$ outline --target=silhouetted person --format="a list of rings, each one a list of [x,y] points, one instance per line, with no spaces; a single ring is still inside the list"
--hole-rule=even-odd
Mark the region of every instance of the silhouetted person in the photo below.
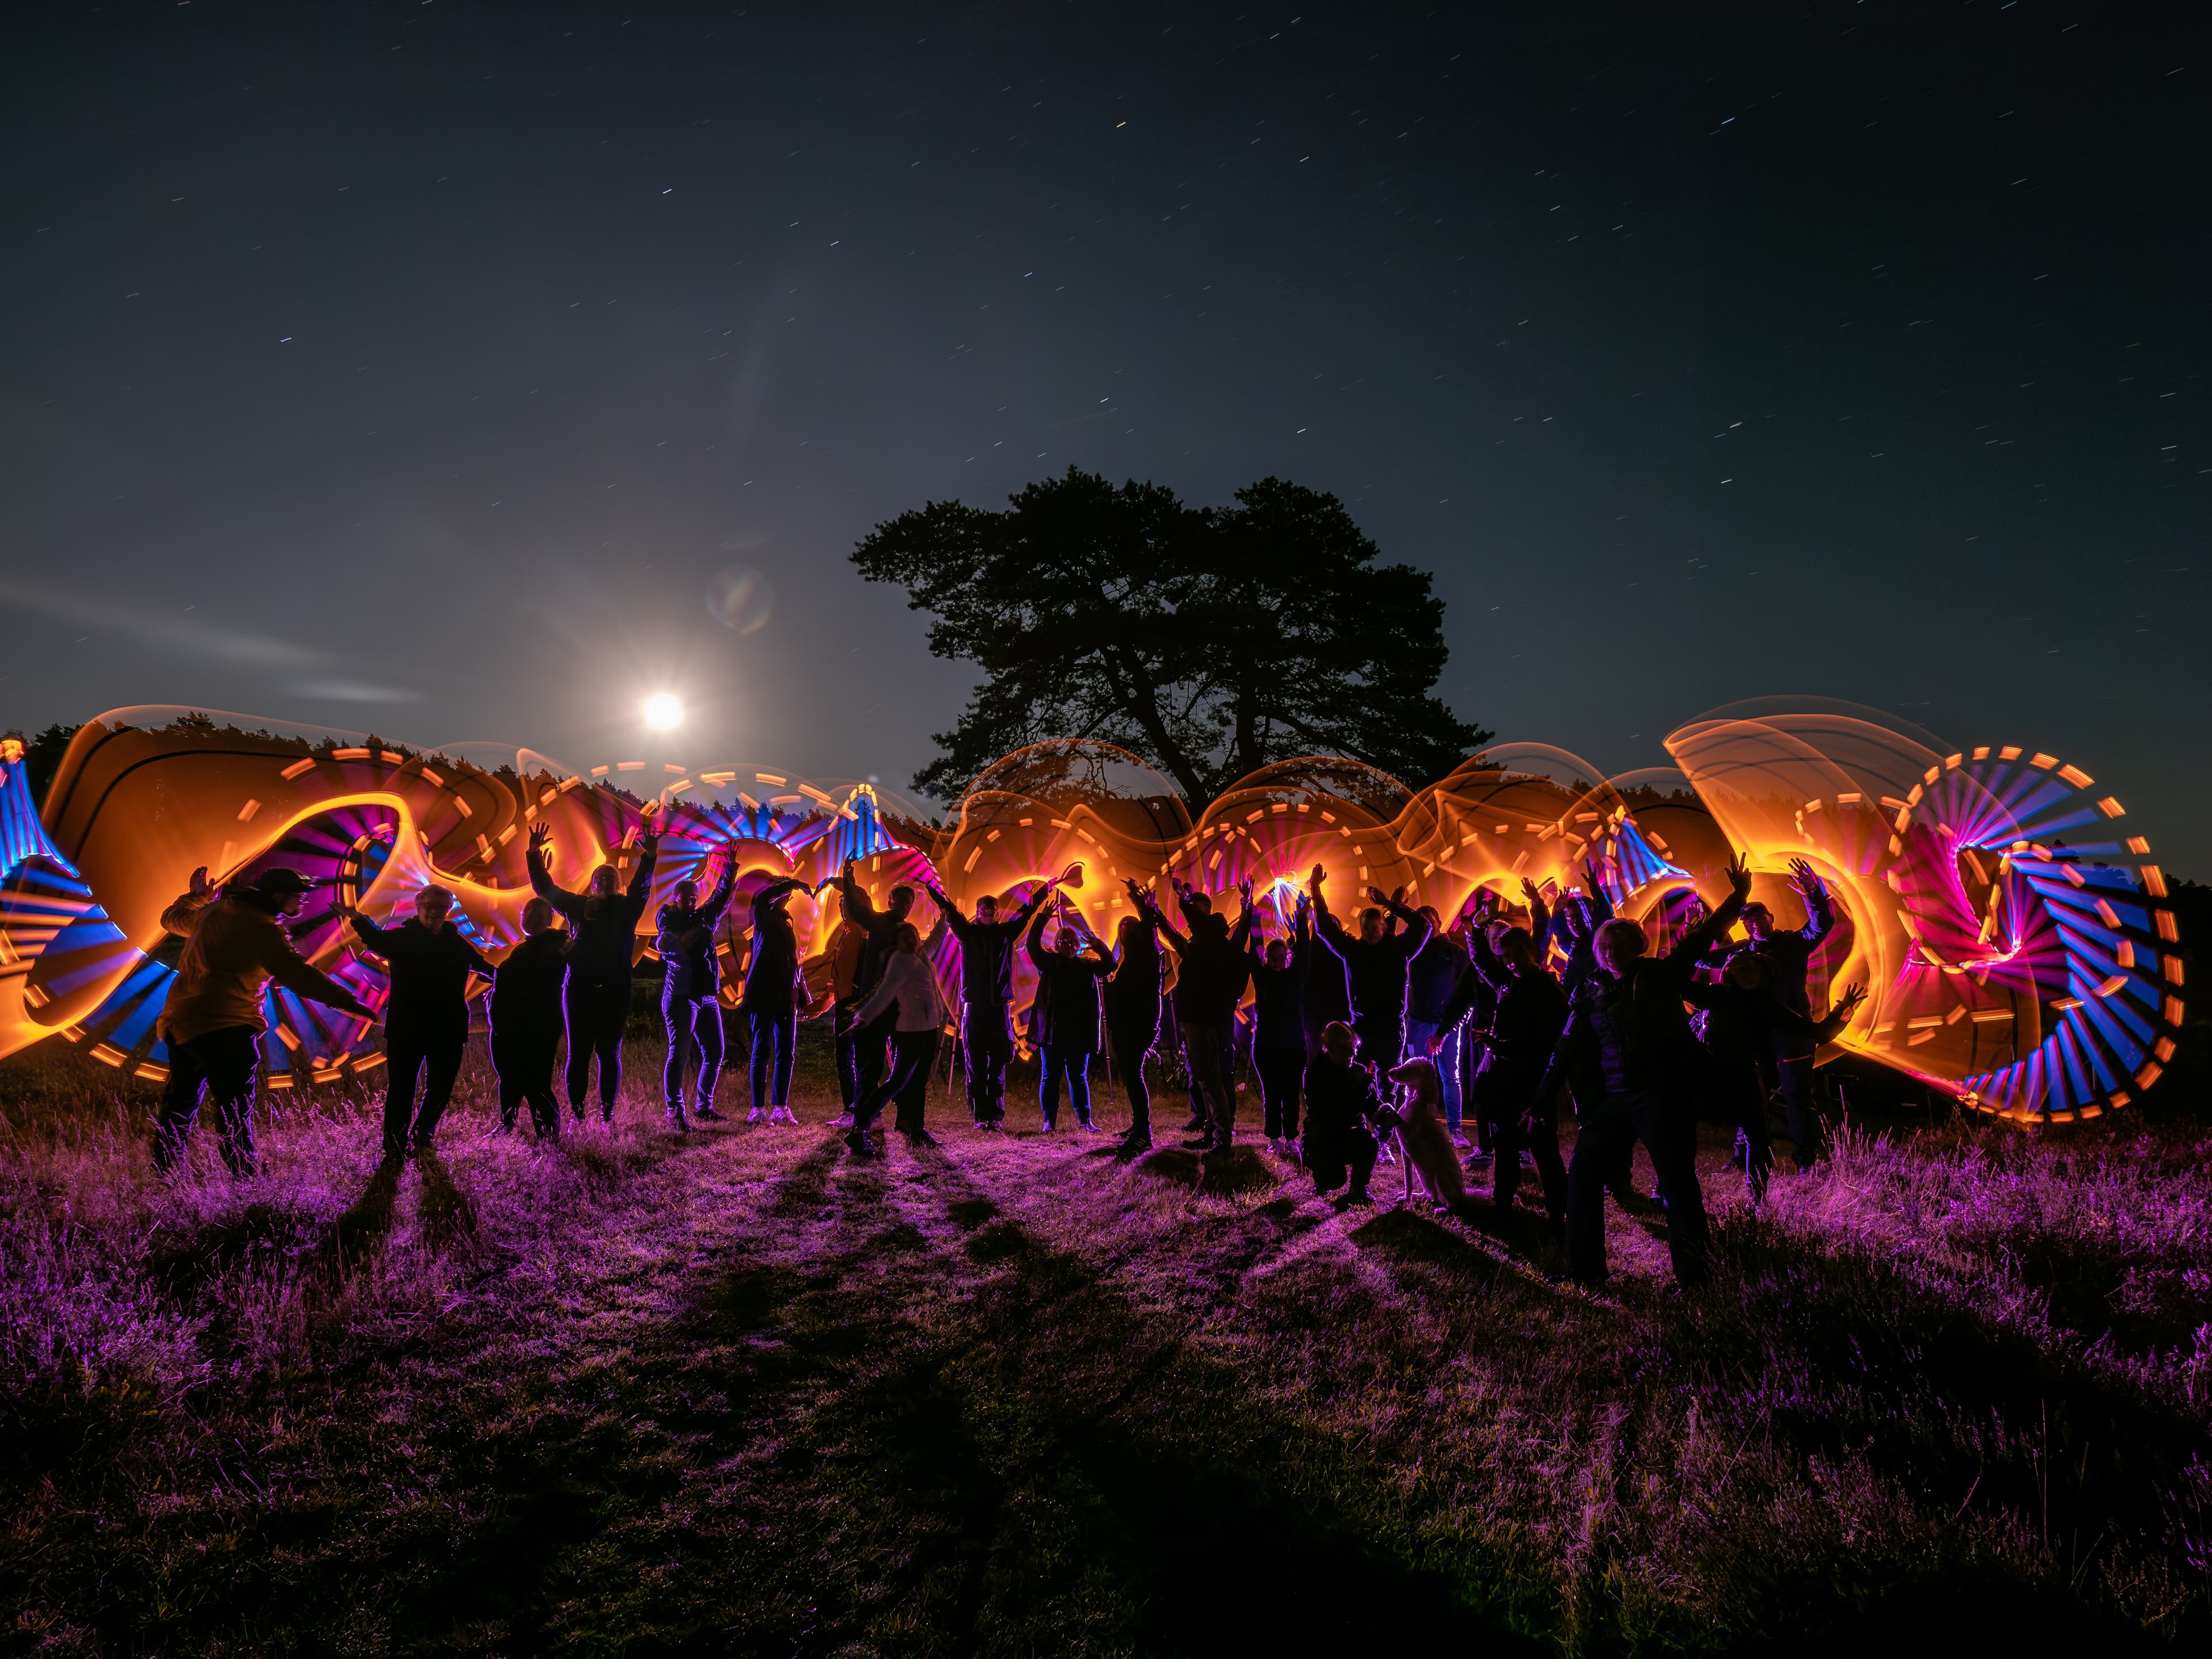
[[[156,1122],[152,1158],[157,1171],[173,1169],[183,1154],[204,1093],[213,1100],[222,1158],[234,1176],[244,1177],[258,1172],[251,1118],[265,1022],[266,988],[272,980],[294,994],[374,1022],[379,1016],[349,988],[305,962],[279,920],[296,915],[313,883],[296,871],[282,867],[263,871],[251,884],[234,885],[217,896],[203,866],[192,873],[191,888],[162,913],[161,927],[186,940],[155,1029],[168,1048],[169,1075]]]
[[[1459,1140],[1462,1115],[1462,1043],[1440,1040],[1449,1026],[1443,1016],[1470,971],[1468,951],[1442,927],[1440,915],[1433,907],[1424,905],[1419,912],[1431,924],[1431,938],[1409,963],[1405,1047],[1409,1054],[1429,1057],[1435,1065],[1442,1116],[1448,1137]]]
[[[1223,1063],[1231,1025],[1247,977],[1246,947],[1253,920],[1249,883],[1243,884],[1243,910],[1234,929],[1207,904],[1195,911],[1185,905],[1192,932],[1188,937],[1166,921],[1149,896],[1139,891],[1136,896],[1150,922],[1176,951],[1178,969],[1173,999],[1194,1096],[1207,1109],[1210,1119],[1199,1138],[1185,1145],[1191,1150],[1226,1152],[1233,1145],[1235,1100]]]
[[[333,906],[356,933],[362,948],[384,960],[391,987],[385,1015],[388,1077],[383,1127],[383,1152],[387,1159],[428,1147],[457,1079],[468,1036],[467,982],[472,972],[493,981],[495,971],[450,921],[455,897],[450,890],[434,884],[421,887],[414,896],[415,917],[397,927],[382,927],[351,906]],[[418,1080],[422,1089],[419,1109],[416,1103]]]
[[[1253,1063],[1262,1094],[1263,1133],[1278,1153],[1288,1156],[1299,1133],[1300,1096],[1308,1064],[1304,1027],[1305,979],[1314,952],[1310,902],[1301,895],[1295,914],[1290,939],[1269,939],[1263,952],[1256,945],[1249,948],[1249,973],[1254,993]]]
[[[1749,953],[1766,961],[1770,989],[1781,1005],[1809,1024],[1812,1018],[1808,982],[1811,958],[1835,926],[1832,905],[1824,884],[1805,860],[1791,860],[1791,884],[1807,909],[1808,924],[1796,931],[1777,929],[1770,908],[1756,901],[1746,904],[1741,915],[1748,943],[1721,947],[1706,958],[1724,964]],[[1814,1104],[1814,1044],[1801,1031],[1778,1026],[1771,1031],[1769,1052],[1762,1057],[1761,1070],[1771,1072],[1784,1099],[1788,1127],[1800,1170],[1809,1169],[1820,1154],[1821,1128]]]
[[[1594,862],[1583,866],[1588,897],[1571,897],[1562,905],[1559,921],[1569,939],[1569,954],[1559,975],[1562,988],[1570,997],[1596,969],[1595,939],[1596,929],[1614,916],[1613,906],[1604,888],[1599,866]]]
[[[1492,1010],[1480,1085],[1497,1135],[1491,1196],[1498,1208],[1510,1207],[1522,1176],[1522,1151],[1531,1151],[1543,1186],[1547,1210],[1554,1222],[1564,1222],[1568,1201],[1568,1176],[1559,1152],[1555,1111],[1558,1090],[1542,1095],[1540,1086],[1568,1016],[1568,1001],[1558,981],[1538,959],[1531,933],[1517,927],[1502,930],[1499,948],[1493,949],[1488,928],[1469,929],[1472,975],[1489,988]],[[1476,1000],[1473,985],[1465,985],[1447,1012],[1447,1028]]]
[[[721,876],[704,903],[698,902],[699,883],[689,878],[677,883],[671,899],[657,913],[657,945],[665,967],[661,1003],[667,1045],[663,1079],[665,1109],[669,1125],[680,1132],[688,1128],[683,1086],[693,1051],[698,1054],[698,1069],[693,1092],[693,1114],[708,1121],[723,1118],[712,1103],[724,1060],[725,1036],[721,1010],[720,963],[714,947],[714,933],[730,899],[734,880],[735,857],[725,852]]]
[[[560,1116],[552,1073],[562,1030],[562,992],[567,969],[568,934],[553,927],[554,908],[535,896],[524,907],[521,918],[525,936],[496,967],[489,1003],[491,1054],[499,1081],[501,1133],[513,1131],[521,1103],[527,1102],[536,1133],[541,1140],[558,1139]]]
[[[1303,1143],[1304,1164],[1313,1179],[1317,1195],[1349,1185],[1341,1204],[1361,1206],[1371,1202],[1367,1190],[1379,1149],[1373,1128],[1391,1121],[1377,1092],[1372,1066],[1355,1061],[1358,1042],[1352,1028],[1341,1022],[1331,1022],[1322,1032],[1322,1053],[1308,1070],[1306,1079],[1307,1122]]]
[[[844,919],[864,935],[854,980],[854,996],[863,1003],[872,995],[897,948],[898,929],[905,924],[915,898],[915,889],[903,884],[893,886],[886,909],[878,910],[854,874],[855,860],[847,860],[838,878]],[[869,1095],[884,1079],[888,1047],[894,1040],[893,1014],[885,1012],[870,1020],[859,1018],[857,1004],[852,1012],[853,1049],[856,1097]]]
[[[1706,1074],[1701,1093],[1709,1116],[1738,1129],[1738,1145],[1744,1159],[1747,1194],[1754,1207],[1765,1201],[1772,1162],[1763,1068],[1778,1045],[1802,1043],[1811,1051],[1837,1036],[1866,994],[1862,988],[1851,985],[1826,1018],[1814,1023],[1791,1007],[1775,988],[1768,959],[1747,950],[1731,958],[1717,983],[1691,983],[1686,999],[1706,1014],[1700,1039],[1706,1060]]]
[[[1015,1052],[1012,1015],[1013,953],[1018,939],[1054,891],[1055,883],[1042,884],[1008,919],[1000,919],[996,896],[985,893],[977,899],[974,919],[961,917],[951,900],[933,884],[928,888],[946,924],[960,945],[963,1007],[961,1033],[968,1103],[976,1127],[996,1131],[1005,1120],[1005,1074]]]
[[[1105,1036],[1101,983],[1115,967],[1112,952],[1082,925],[1079,915],[1061,907],[1053,951],[1044,951],[1042,936],[1052,913],[1039,909],[1030,927],[1024,946],[1038,974],[1031,1031],[1041,1054],[1039,1101],[1044,1132],[1054,1131],[1063,1081],[1080,1128],[1094,1133],[1087,1068],[1091,1058],[1104,1048]]]
[[[1428,943],[1433,929],[1428,918],[1373,887],[1368,890],[1372,906],[1361,913],[1358,936],[1350,936],[1328,910],[1323,891],[1325,870],[1316,864],[1308,884],[1317,930],[1346,964],[1355,1030],[1359,1037],[1361,1053],[1380,1067],[1395,1066],[1402,1056],[1406,1036],[1406,1014],[1410,964]],[[1405,926],[1407,932],[1385,933],[1385,910]]]
[[[660,832],[649,823],[643,832],[641,858],[627,889],[617,891],[617,872],[611,862],[595,867],[583,894],[571,893],[552,882],[544,851],[551,830],[542,823],[532,830],[526,860],[533,891],[566,919],[570,938],[563,1001],[567,1037],[566,1091],[575,1121],[582,1121],[592,1060],[597,1057],[602,1121],[611,1123],[621,1079],[621,1046],[630,1009],[637,925],[647,902]]]
[[[1740,859],[1729,866],[1731,896],[1660,959],[1647,957],[1645,935],[1638,923],[1618,918],[1599,928],[1595,947],[1601,971],[1584,982],[1537,1092],[1547,1097],[1563,1083],[1571,1083],[1583,1117],[1570,1168],[1566,1237],[1569,1274],[1593,1286],[1607,1277],[1602,1187],[1622,1146],[1640,1138],[1652,1159],[1668,1212],[1668,1238],[1675,1277],[1686,1289],[1708,1279],[1706,1218],[1695,1167],[1695,1116],[1690,1091],[1702,1067],[1683,1005],[1703,952],[1733,921],[1750,889],[1750,874]]]
[[[797,1121],[788,1106],[799,1013],[807,1000],[799,943],[787,906],[791,895],[808,884],[794,876],[769,880],[752,897],[750,951],[738,1006],[749,1024],[749,1122]]]
[[[910,922],[899,922],[891,933],[892,950],[881,966],[874,988],[857,1006],[856,1018],[864,1031],[881,1025],[890,1032],[894,1052],[890,1071],[863,1092],[855,1104],[854,1126],[845,1142],[857,1156],[870,1156],[875,1151],[867,1132],[885,1101],[896,1101],[898,1109],[895,1126],[917,1148],[938,1144],[925,1127],[923,1107],[945,1013],[933,970],[924,954],[921,932]]]
[[[1129,880],[1127,884],[1139,914],[1124,916],[1118,926],[1115,972],[1106,982],[1103,999],[1111,1063],[1119,1072],[1131,1105],[1132,1121],[1121,1143],[1125,1156],[1141,1152],[1152,1147],[1151,1097],[1145,1064],[1161,1032],[1163,957],[1155,926],[1145,911],[1136,883]]]

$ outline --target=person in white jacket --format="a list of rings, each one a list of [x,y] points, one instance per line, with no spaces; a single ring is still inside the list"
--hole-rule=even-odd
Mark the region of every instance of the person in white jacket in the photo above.
[[[889,1074],[855,1102],[853,1129],[844,1139],[856,1157],[872,1156],[875,1150],[867,1130],[886,1101],[897,1101],[895,1127],[916,1148],[937,1146],[922,1122],[926,1093],[946,1018],[945,1006],[917,927],[903,922],[897,930],[894,949],[879,980],[856,1012],[854,1024],[863,1027],[896,1006],[892,1066]]]

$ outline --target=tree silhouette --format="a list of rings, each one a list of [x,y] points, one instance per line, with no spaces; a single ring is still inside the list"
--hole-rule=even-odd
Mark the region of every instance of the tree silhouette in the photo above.
[[[911,607],[934,614],[928,641],[934,655],[976,662],[986,676],[953,731],[934,734],[942,753],[914,776],[915,789],[949,800],[990,763],[1021,745],[1054,738],[1096,738],[1132,750],[1168,773],[1195,807],[1262,764],[1302,754],[1345,754],[1419,784],[1441,776],[1491,734],[1462,720],[1431,693],[1448,659],[1429,575],[1403,564],[1387,565],[1335,497],[1270,477],[1237,491],[1234,507],[1191,508],[1163,487],[1070,471],[1014,495],[1004,513],[934,502],[877,526],[852,555],[864,578],[905,586]]]

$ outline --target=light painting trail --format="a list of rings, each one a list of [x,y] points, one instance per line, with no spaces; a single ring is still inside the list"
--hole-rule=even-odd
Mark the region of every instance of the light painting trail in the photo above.
[[[1233,903],[1238,882],[1255,881],[1264,932],[1280,932],[1309,872],[1323,866],[1341,905],[1371,884],[1454,918],[1482,885],[1512,897],[1525,878],[1553,901],[1594,872],[1620,909],[1664,940],[1698,886],[1716,893],[1727,858],[1742,851],[1780,925],[1795,925],[1789,860],[1808,860],[1834,896],[1839,927],[1813,962],[1815,1007],[1832,983],[1866,982],[1871,1004],[1838,1044],[1935,1085],[1975,1109],[2022,1122],[2086,1120],[2128,1104],[2171,1060],[2183,1014],[2175,920],[2146,840],[2125,833],[2121,804],[2081,768],[2021,744],[1938,750],[1873,712],[1840,705],[1765,703],[1724,710],[1676,731],[1666,744],[1679,769],[1607,781],[1566,751],[1534,744],[1494,745],[1419,790],[1353,760],[1310,757],[1263,768],[1195,817],[1167,780],[1126,751],[1080,739],[1034,744],[990,767],[938,827],[866,784],[817,784],[757,765],[699,770],[619,761],[571,775],[526,750],[493,768],[335,732],[273,736],[262,720],[165,708],[115,710],[79,730],[40,811],[31,803],[20,744],[0,752],[0,1055],[58,1031],[106,1063],[156,1082],[167,1075],[155,1026],[175,956],[157,918],[201,864],[224,882],[277,863],[299,868],[377,919],[398,915],[426,881],[452,887],[468,935],[495,959],[520,939],[528,830],[549,825],[554,878],[574,888],[604,861],[627,869],[648,817],[665,826],[653,900],[729,847],[739,884],[715,948],[734,965],[745,954],[749,893],[769,878],[797,873],[818,889],[851,857],[872,896],[927,874],[965,910],[984,892],[1016,905],[1048,876],[1079,862],[1087,877],[1069,897],[1105,938],[1129,907],[1124,878],[1164,893],[1170,877]],[[381,1066],[383,1053],[362,1024],[271,989],[264,1057],[270,1087],[336,1082]],[[295,928],[302,953],[380,1006],[386,983],[330,911],[310,912]],[[791,902],[811,989],[826,996],[835,906],[804,892]],[[957,1007],[957,945],[945,933],[936,947],[939,976]],[[1018,953],[1016,1006],[1027,1006],[1035,971]],[[927,933],[935,915],[925,895],[915,916]]]

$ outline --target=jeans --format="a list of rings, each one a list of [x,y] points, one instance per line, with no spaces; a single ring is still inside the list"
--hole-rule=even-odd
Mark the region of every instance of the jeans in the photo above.
[[[1151,1096],[1145,1068],[1147,1057],[1157,1037],[1157,1030],[1124,1030],[1109,1026],[1109,1036],[1112,1066],[1118,1072],[1130,1103],[1132,1119],[1130,1134],[1151,1133]]]
[[[1088,1050],[1073,1051],[1048,1043],[1042,1050],[1039,1099],[1043,1121],[1048,1128],[1056,1124],[1062,1079],[1066,1082],[1068,1097],[1079,1123],[1089,1125],[1092,1115],[1087,1069],[1092,1054]]]
[[[967,1008],[963,1038],[963,1060],[966,1073],[966,1096],[973,1122],[1001,1122],[1005,1115],[1005,1087],[1006,1070],[1014,1049],[1005,1006],[969,1004]]]
[[[213,1099],[222,1157],[234,1176],[251,1176],[256,1168],[251,1114],[259,1062],[258,1034],[250,1026],[233,1026],[211,1030],[183,1043],[169,1043],[170,1073],[158,1115],[153,1152],[155,1166],[159,1171],[172,1169],[180,1158],[200,1108],[203,1091]]]
[[[539,1139],[558,1139],[560,1115],[553,1083],[554,1063],[561,1034],[559,1030],[520,1027],[507,1030],[495,1028],[490,1041],[491,1055],[499,1082],[501,1125],[512,1130],[521,1104],[528,1103],[533,1127]]]
[[[849,1113],[856,1105],[859,1096],[858,1069],[858,1034],[852,1019],[858,999],[848,998],[837,1001],[832,1012],[836,1062],[842,1107]]]
[[[892,1031],[893,1053],[888,1073],[860,1096],[854,1107],[854,1133],[866,1132],[886,1101],[896,1102],[895,1127],[902,1133],[917,1133],[923,1130],[927,1089],[938,1050],[939,1034],[936,1028],[918,1031]]]
[[[1675,1278],[1686,1287],[1703,1284],[1708,1278],[1708,1227],[1694,1164],[1695,1120],[1686,1103],[1677,1095],[1655,1091],[1608,1091],[1583,1123],[1569,1170],[1566,1237],[1568,1270],[1571,1277],[1589,1285],[1601,1282],[1607,1273],[1604,1238],[1603,1188],[1621,1152],[1636,1139],[1642,1139],[1652,1160],[1668,1212],[1668,1241]]]
[[[1233,1139],[1235,1102],[1223,1064],[1225,1033],[1223,1027],[1184,1021],[1182,1030],[1194,1106],[1210,1109],[1212,1121],[1205,1132],[1209,1139],[1225,1148]]]
[[[665,997],[662,1006],[667,1047],[663,1079],[665,1103],[672,1115],[681,1115],[684,1105],[684,1078],[696,1046],[699,1066],[693,1098],[694,1110],[710,1107],[724,1060],[725,1038],[721,1008],[718,997]]]
[[[418,1041],[392,1043],[387,1035],[388,1086],[383,1121],[383,1149],[386,1158],[400,1157],[410,1139],[417,1147],[427,1147],[452,1094],[465,1046],[465,1036],[428,1042]],[[419,1079],[423,1083],[421,1103],[417,1109],[415,1095]]]
[[[888,1057],[887,1046],[896,1042],[896,1007],[887,1008],[870,1024],[854,1028],[851,1036],[857,1114],[859,1101],[875,1091],[885,1076],[887,1064],[896,1064]]]
[[[1497,1143],[1492,1167],[1492,1200],[1501,1208],[1511,1206],[1522,1178],[1521,1155],[1524,1146],[1532,1152],[1542,1185],[1547,1212],[1554,1222],[1563,1220],[1567,1212],[1570,1193],[1569,1174],[1559,1152],[1556,1113],[1557,1094],[1538,1100],[1535,1089],[1542,1079],[1525,1073],[1497,1076],[1495,1087]]]
[[[1260,1080],[1263,1103],[1263,1130],[1267,1139],[1295,1139],[1298,1133],[1300,1094],[1308,1060],[1304,1047],[1297,1048],[1255,1048],[1255,1067]]]
[[[566,1090],[574,1115],[580,1121],[593,1057],[599,1061],[599,1091],[603,1118],[611,1121],[621,1078],[621,1044],[630,1007],[631,982],[629,977],[598,983],[580,982],[572,972],[562,990],[568,1043]]]
[[[757,1011],[749,1016],[749,1085],[750,1106],[756,1110],[764,1104],[787,1107],[795,1051],[796,1010],[775,1013]]]
[[[1755,1204],[1764,1198],[1769,1183],[1773,1158],[1764,1083],[1754,1056],[1708,1054],[1704,1081],[1711,1119],[1737,1130],[1739,1147],[1745,1158],[1747,1193]]]
[[[1795,1146],[1796,1162],[1801,1170],[1809,1168],[1820,1155],[1823,1128],[1814,1108],[1814,1055],[1809,1052],[1796,1054],[1785,1051],[1798,1045],[1792,1040],[1777,1036],[1772,1062],[1778,1075],[1779,1090],[1785,1102],[1787,1129]]]

